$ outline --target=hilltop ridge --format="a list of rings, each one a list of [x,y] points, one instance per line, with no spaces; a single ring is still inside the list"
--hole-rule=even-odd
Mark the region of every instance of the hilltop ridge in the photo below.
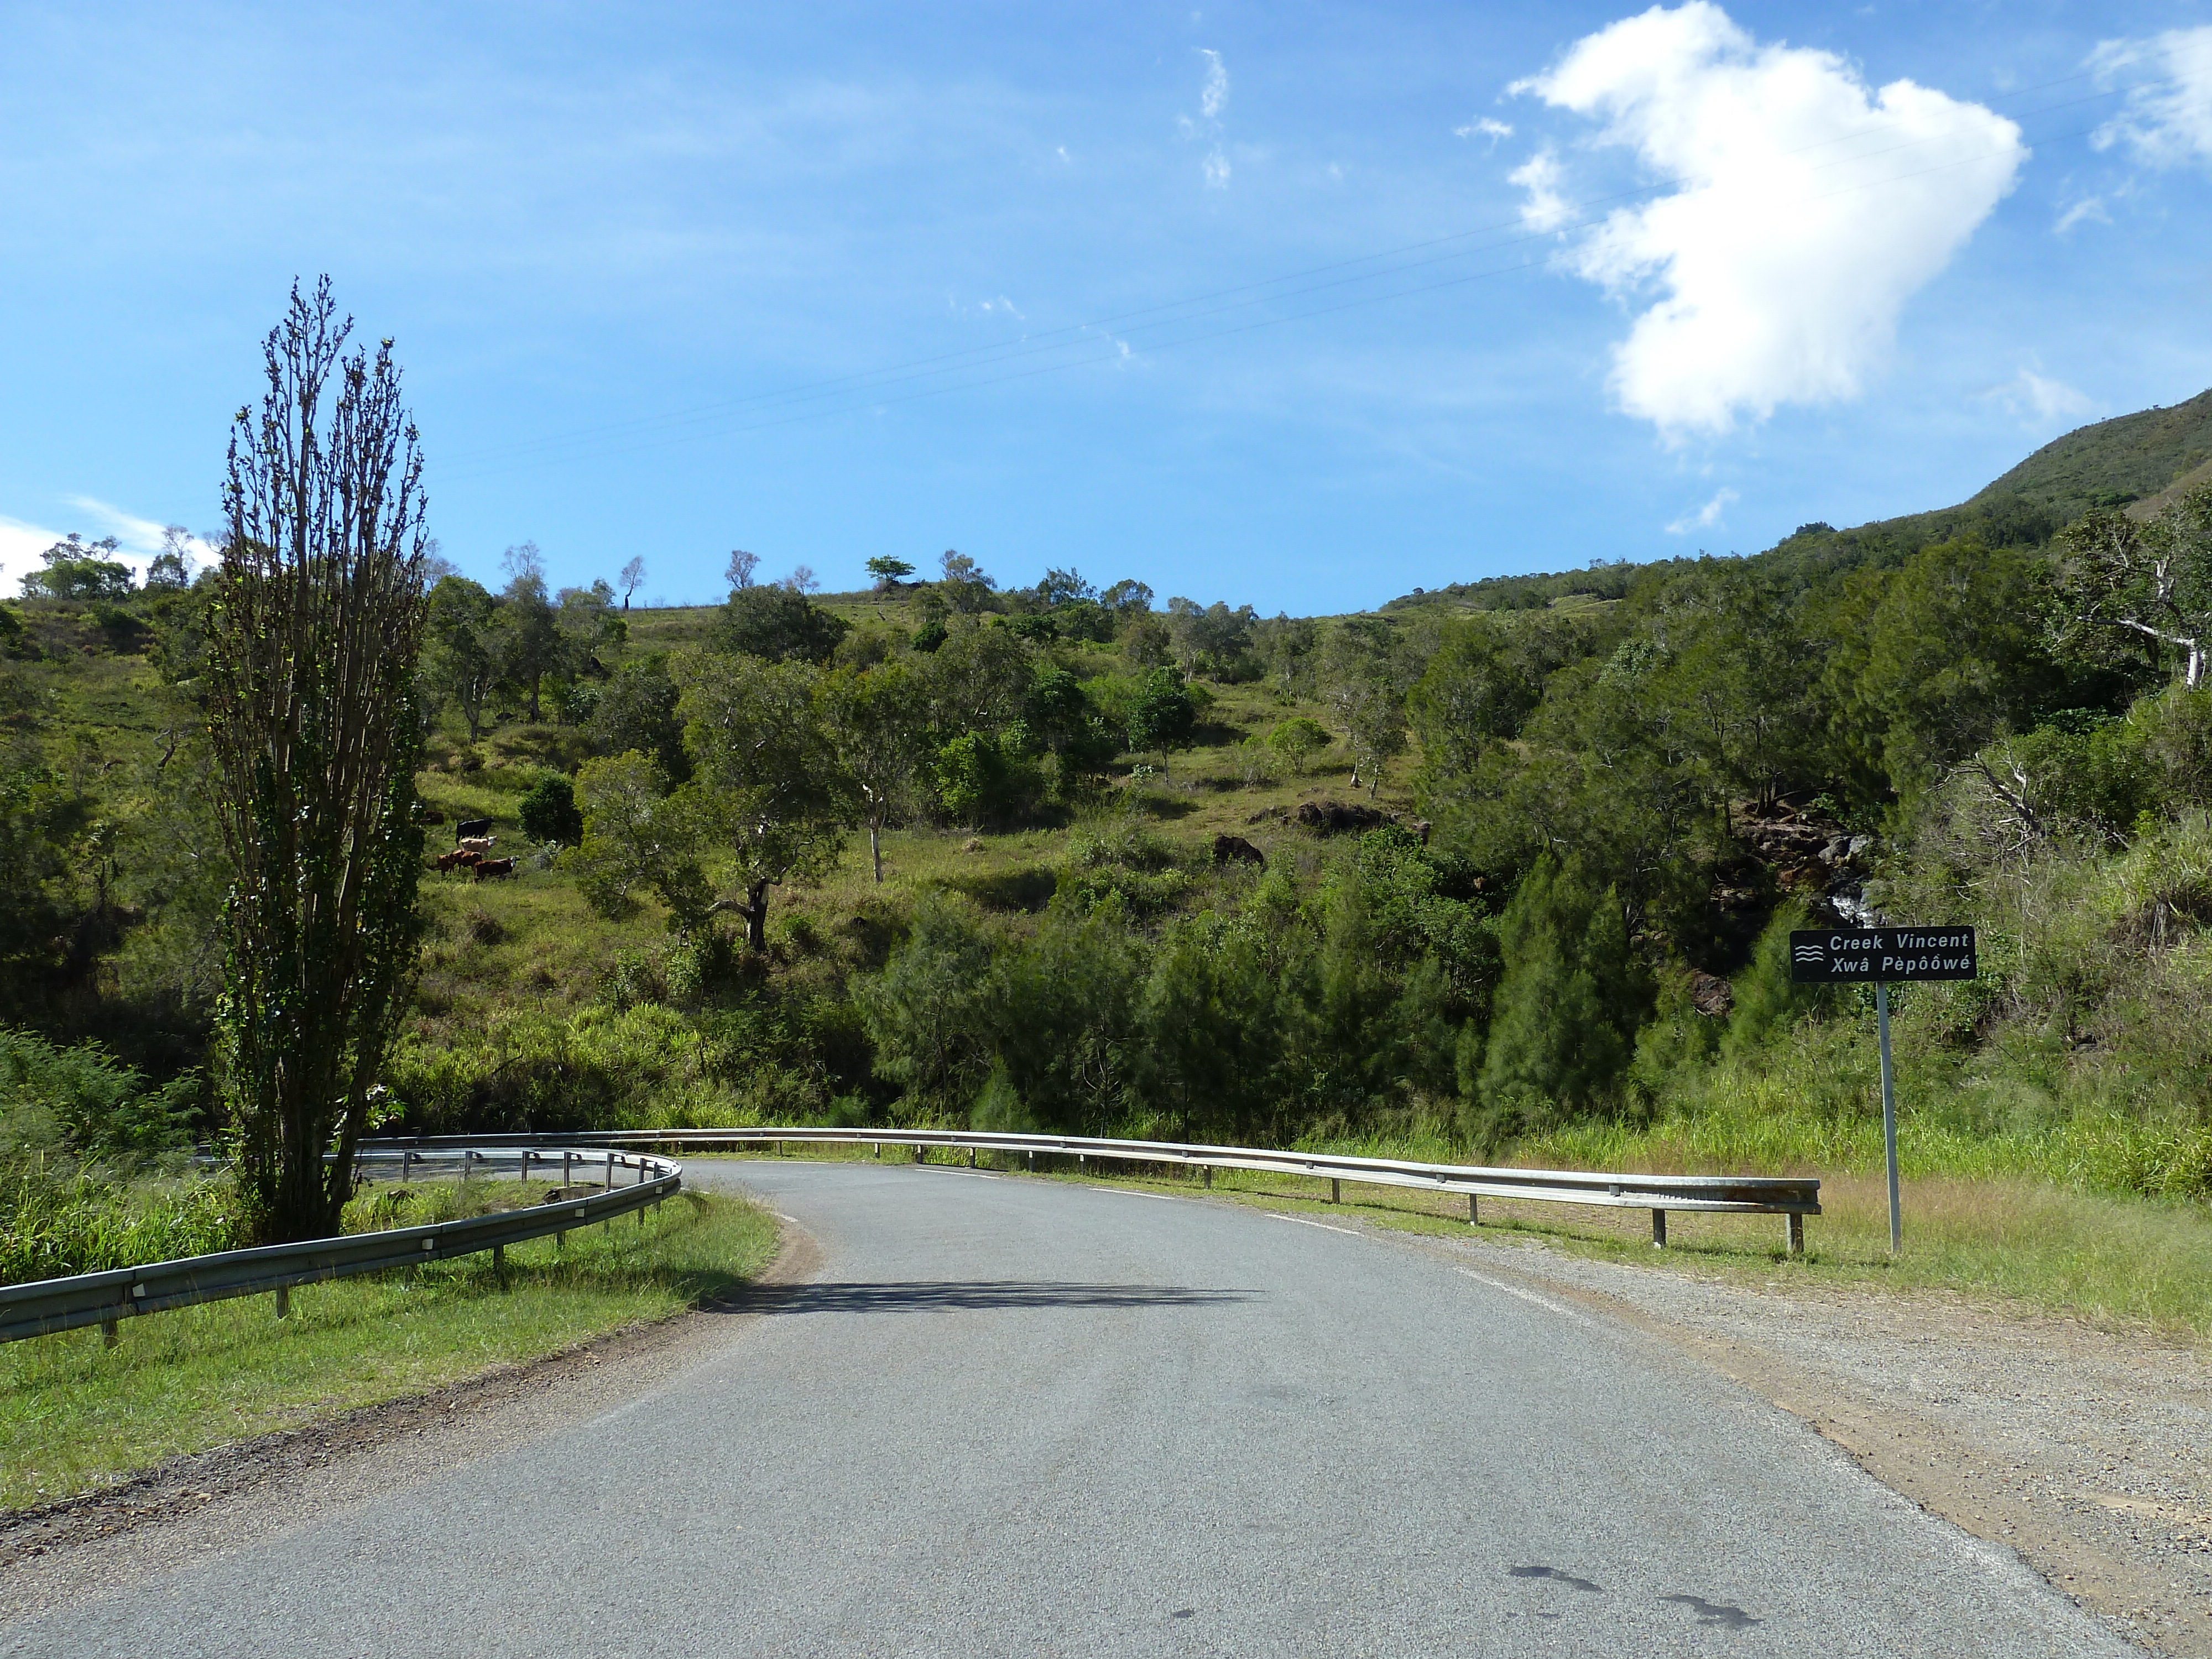
[[[1896,562],[1923,546],[1972,533],[1992,546],[2039,548],[2094,508],[2122,507],[2134,516],[2149,518],[2189,487],[2212,480],[2212,389],[2178,404],[2147,409],[2081,427],[2045,445],[1961,503],[1838,530],[1822,521],[1805,525],[1753,558],[1821,565]],[[1482,610],[1540,609],[1565,599],[1618,598],[1635,573],[1668,563],[1693,564],[1694,559],[1595,564],[1583,570],[1492,577],[1400,597],[1376,608],[1390,611],[1441,607]]]

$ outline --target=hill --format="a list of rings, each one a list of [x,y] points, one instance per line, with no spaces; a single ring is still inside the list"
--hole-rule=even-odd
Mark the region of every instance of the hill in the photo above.
[[[2180,404],[2142,410],[2078,428],[2041,447],[1963,503],[1838,530],[1824,523],[1808,524],[1755,559],[1825,568],[1867,563],[1893,565],[1923,547],[1972,533],[1991,546],[2028,548],[2045,546],[2065,526],[2096,507],[2125,507],[2133,516],[2151,517],[2185,489],[2212,479],[2212,389]],[[1381,607],[1389,611],[1429,609],[1500,611],[1540,609],[1570,602],[1619,598],[1635,581],[1660,567],[1695,562],[1677,559],[1649,564],[1594,563],[1586,570],[1489,578],[1402,596]]]

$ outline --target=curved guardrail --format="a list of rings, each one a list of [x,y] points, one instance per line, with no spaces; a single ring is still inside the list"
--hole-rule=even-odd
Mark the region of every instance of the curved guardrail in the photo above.
[[[521,1208],[441,1223],[243,1249],[0,1287],[0,1342],[99,1324],[112,1344],[124,1318],[237,1297],[275,1292],[280,1316],[287,1311],[289,1290],[295,1285],[492,1250],[497,1263],[505,1246],[605,1221],[663,1200],[682,1188],[682,1165],[653,1153],[509,1144],[495,1146],[470,1139],[430,1148],[371,1149],[357,1156],[357,1167],[368,1172],[458,1170],[464,1175],[512,1170],[526,1178],[538,1166],[562,1169],[564,1189],[575,1169],[599,1172],[601,1191],[580,1196],[563,1194]]]
[[[381,1155],[461,1146],[672,1147],[708,1152],[783,1143],[905,1146],[923,1152],[933,1148],[994,1152],[1025,1155],[1033,1168],[1037,1155],[1201,1169],[1230,1169],[1310,1176],[1329,1181],[1334,1200],[1344,1182],[1407,1188],[1466,1195],[1472,1224],[1480,1198],[1517,1199],[1650,1210],[1654,1246],[1665,1246],[1669,1211],[1779,1214],[1785,1218],[1785,1247],[1793,1255],[1803,1251],[1805,1216],[1820,1214],[1819,1178],[1803,1176],[1654,1176],[1455,1165],[1247,1147],[972,1131],[763,1126],[698,1129],[598,1132],[562,1136],[434,1137],[373,1142]]]
[[[1034,1169],[1038,1156],[1191,1168],[1240,1170],[1327,1179],[1334,1201],[1345,1182],[1464,1194],[1473,1224],[1481,1197],[1649,1209],[1655,1247],[1665,1245],[1669,1211],[1782,1214],[1788,1251],[1802,1253],[1805,1217],[1821,1213],[1817,1177],[1652,1176],[1442,1164],[1259,1148],[977,1131],[751,1126],[684,1130],[653,1129],[574,1133],[385,1139],[362,1143],[356,1163],[363,1172],[411,1177],[416,1167],[529,1176],[560,1169],[562,1197],[521,1209],[419,1226],[229,1252],[0,1288],[0,1342],[100,1323],[112,1341],[123,1318],[229,1297],[274,1291],[281,1316],[291,1286],[486,1250],[603,1221],[662,1200],[681,1188],[682,1168],[649,1149],[731,1151],[787,1143],[908,1147],[920,1158],[933,1149],[1022,1155]],[[564,1195],[578,1169],[600,1170],[602,1191],[580,1198]],[[624,1170],[635,1171],[634,1182],[617,1184]]]

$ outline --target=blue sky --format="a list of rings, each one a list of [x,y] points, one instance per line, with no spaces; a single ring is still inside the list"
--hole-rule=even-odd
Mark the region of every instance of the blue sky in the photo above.
[[[294,277],[326,271],[365,334],[395,336],[428,452],[432,523],[450,559],[490,580],[508,544],[533,539],[562,583],[646,559],[645,598],[714,598],[732,547],[847,587],[878,553],[930,565],[956,547],[1007,583],[1060,566],[1273,611],[1334,611],[1488,574],[1767,546],[1805,520],[1850,522],[1959,501],[2060,431],[2212,386],[2212,3],[1623,5],[520,7],[0,6],[0,561],[12,575],[59,531],[113,535],[143,556],[167,522],[212,528],[229,414],[254,394],[259,343]]]

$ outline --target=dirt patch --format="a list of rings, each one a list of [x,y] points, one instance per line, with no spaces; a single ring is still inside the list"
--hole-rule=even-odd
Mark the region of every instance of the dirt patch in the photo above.
[[[694,1367],[737,1338],[752,1321],[743,1289],[714,1304],[659,1322],[632,1325],[526,1364],[504,1366],[455,1385],[167,1462],[120,1485],[45,1506],[0,1514],[0,1625],[19,1620],[132,1577],[176,1569],[210,1554],[236,1548],[403,1486],[592,1419]],[[786,1219],[780,1252],[754,1282],[774,1285],[804,1280],[818,1270],[819,1247]]]

